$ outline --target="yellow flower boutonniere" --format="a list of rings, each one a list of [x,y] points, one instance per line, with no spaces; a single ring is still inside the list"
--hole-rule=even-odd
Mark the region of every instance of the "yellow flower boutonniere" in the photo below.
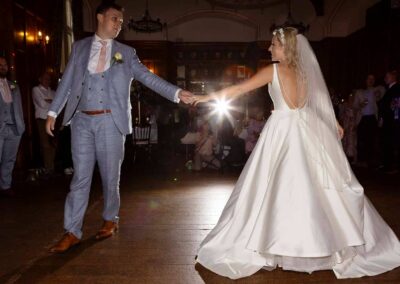
[[[123,58],[121,53],[117,52],[116,52],[113,57],[112,60],[112,66],[115,63],[123,63]]]

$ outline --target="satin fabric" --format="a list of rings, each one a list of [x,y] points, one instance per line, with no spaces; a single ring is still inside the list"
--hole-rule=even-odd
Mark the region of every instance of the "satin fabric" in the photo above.
[[[319,147],[318,139],[302,118],[307,109],[290,109],[283,98],[277,77],[276,65],[274,67],[274,75],[269,90],[275,108],[260,136],[259,140],[242,172],[217,224],[201,244],[198,253],[197,261],[210,270],[220,275],[235,279],[250,276],[262,268],[272,270],[278,266],[284,269],[311,273],[318,270],[333,270],[337,278],[352,278],[383,273],[400,265],[400,243],[396,236],[364,195],[364,191],[352,172],[349,180],[339,188],[320,186],[328,180],[339,180],[334,177],[342,172],[336,167],[349,167],[349,165],[331,165],[332,170],[328,175],[318,172],[318,161],[313,158],[313,147]],[[329,158],[335,155],[344,155],[342,148],[338,148],[334,153],[326,153]]]

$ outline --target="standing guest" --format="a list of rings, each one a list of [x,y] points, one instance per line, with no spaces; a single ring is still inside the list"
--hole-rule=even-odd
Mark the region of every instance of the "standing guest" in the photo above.
[[[63,121],[63,125],[71,123],[72,156],[74,169],[74,173],[65,205],[64,220],[65,234],[58,243],[51,247],[50,252],[56,253],[64,252],[81,241],[83,220],[88,203],[94,167],[97,161],[103,183],[104,203],[103,216],[104,222],[102,227],[96,235],[96,239],[103,239],[112,236],[118,229],[120,201],[119,186],[121,165],[123,160],[125,137],[132,132],[131,105],[129,100],[131,80],[135,79],[166,98],[176,103],[181,100],[185,103],[192,103],[193,95],[165,81],[149,71],[140,61],[134,49],[115,40],[121,29],[123,21],[123,8],[112,1],[103,1],[96,10],[97,29],[95,34],[74,43],[68,63],[48,114],[46,128],[48,134],[52,136],[56,117],[66,105]]]
[[[39,85],[34,87],[32,91],[33,102],[35,109],[35,116],[39,135],[39,139],[42,159],[44,166],[44,171],[46,176],[54,173],[54,164],[56,148],[55,147],[54,139],[46,134],[46,125],[47,113],[52,102],[54,98],[54,92],[50,86],[51,82],[51,78],[49,73],[45,72],[39,78]]]
[[[21,137],[25,129],[20,91],[16,84],[7,80],[8,68],[8,64],[5,57],[0,56],[0,138],[0,195],[8,197],[13,196],[15,193],[12,188],[12,174],[16,159]]]
[[[379,104],[379,114],[380,124],[382,127],[382,145],[381,145],[383,152],[383,167],[385,172],[390,173],[395,173],[396,171],[394,163],[395,159],[394,160],[395,150],[399,150],[399,145],[395,145],[396,135],[397,128],[399,124],[399,111],[397,103],[399,99],[400,93],[400,85],[398,82],[398,76],[397,71],[388,71],[385,76],[385,82],[387,85],[387,90]]]
[[[356,122],[357,112],[357,108],[354,107],[354,95],[350,94],[343,104],[341,113],[340,117],[344,130],[344,136],[342,140],[343,148],[346,155],[352,164],[357,162],[357,126]]]
[[[357,141],[358,163],[365,166],[372,166],[375,159],[376,142],[377,134],[377,128],[378,108],[377,103],[382,97],[384,93],[384,88],[380,86],[376,87],[375,84],[375,75],[369,74],[366,79],[366,89],[361,89],[356,91],[354,101],[354,108],[358,110],[357,121]]]

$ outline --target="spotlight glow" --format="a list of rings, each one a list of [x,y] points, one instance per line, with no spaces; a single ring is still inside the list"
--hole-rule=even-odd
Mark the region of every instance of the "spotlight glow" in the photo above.
[[[228,100],[224,98],[219,98],[221,99],[216,99],[213,103],[209,104],[212,109],[213,110],[209,113],[209,117],[216,116],[218,121],[220,122],[225,119],[229,119],[228,120],[233,126],[234,120],[230,112],[236,108],[232,105],[231,104],[231,100]]]
[[[229,102],[223,99],[219,99],[221,100],[217,100],[214,106],[216,113],[217,111],[220,115],[224,115],[228,114],[229,108],[230,110],[230,106]]]

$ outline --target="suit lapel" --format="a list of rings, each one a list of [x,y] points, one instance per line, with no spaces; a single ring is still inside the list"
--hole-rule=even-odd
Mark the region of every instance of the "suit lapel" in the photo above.
[[[114,62],[114,57],[117,52],[120,53],[121,53],[120,49],[120,45],[119,44],[116,40],[113,40],[112,45],[111,53],[111,57],[110,68],[113,68],[114,65],[119,63]],[[113,69],[109,70],[112,71],[112,70]]]
[[[13,101],[14,101],[14,95],[13,97],[14,91],[14,89],[16,88],[10,87],[14,85],[11,81],[7,80],[8,86],[10,90],[10,94]],[[3,92],[2,91],[4,90],[0,89],[0,95],[1,97],[0,101],[3,105],[5,103],[3,98],[4,96]]]
[[[3,97],[3,93],[1,89],[0,91],[0,104],[3,104],[1,105],[5,104]]]
[[[92,37],[88,37],[86,41],[83,44],[82,48],[83,54],[80,59],[82,63],[82,65],[80,65],[82,69],[83,77],[82,81],[85,81],[88,68],[92,43],[93,42],[95,37],[94,38],[94,34]]]
[[[89,59],[91,50],[92,42],[93,42],[95,37],[93,36],[89,38],[88,38],[84,45],[82,49],[85,53],[82,59],[83,64],[82,65],[85,70],[86,71],[88,67]]]

